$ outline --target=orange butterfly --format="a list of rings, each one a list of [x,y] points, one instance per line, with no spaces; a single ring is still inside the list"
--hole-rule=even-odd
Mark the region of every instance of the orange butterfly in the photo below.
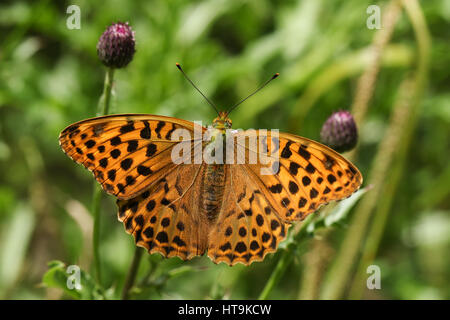
[[[288,133],[274,134],[265,130],[241,131],[232,131],[234,144],[232,161],[214,163],[194,158],[200,153],[204,154],[207,148],[215,145],[229,134],[231,127],[229,112],[220,112],[209,129],[192,122],[171,117],[141,114],[111,115],[84,120],[71,125],[61,132],[59,139],[63,151],[76,162],[90,170],[106,192],[116,196],[119,209],[118,218],[124,223],[126,231],[134,236],[137,245],[145,248],[151,253],[158,252],[167,257],[177,256],[186,260],[205,253],[216,263],[224,262],[230,265],[241,263],[248,265],[255,261],[262,261],[267,253],[274,252],[285,237],[291,223],[300,220],[330,201],[348,197],[359,188],[363,177],[356,167],[336,152],[320,143]],[[174,138],[174,133],[181,130],[190,133],[192,138]],[[175,148],[181,150],[182,161],[174,161],[173,156]],[[264,163],[249,160],[261,156],[269,157],[271,161]],[[273,174],[263,174],[264,167],[272,169]],[[195,130],[200,130],[201,134],[196,139]],[[239,156],[243,161],[235,162]],[[231,152],[223,147],[224,153]]]

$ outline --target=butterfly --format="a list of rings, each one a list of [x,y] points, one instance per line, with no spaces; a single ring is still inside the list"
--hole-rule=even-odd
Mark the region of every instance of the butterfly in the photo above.
[[[122,114],[103,116],[85,120],[72,124],[62,131],[59,138],[60,146],[68,156],[91,171],[104,190],[117,198],[118,219],[123,222],[126,231],[134,236],[136,245],[146,248],[150,254],[157,252],[166,257],[177,257],[186,260],[206,253],[214,263],[224,262],[229,265],[240,263],[248,265],[256,261],[262,261],[267,254],[275,251],[293,222],[301,220],[328,202],[348,197],[362,185],[362,175],[355,166],[335,151],[315,141],[288,133],[281,133],[264,130],[233,130],[229,112],[218,112],[218,116],[208,129],[197,123],[167,116],[144,114]],[[231,156],[231,161],[221,162],[208,161],[205,154],[214,156],[218,149]],[[190,134],[175,137],[176,131]],[[225,140],[235,143],[225,147]],[[251,161],[265,158],[271,161]],[[178,154],[178,160],[174,161],[173,154]],[[263,169],[270,169],[269,175]]]

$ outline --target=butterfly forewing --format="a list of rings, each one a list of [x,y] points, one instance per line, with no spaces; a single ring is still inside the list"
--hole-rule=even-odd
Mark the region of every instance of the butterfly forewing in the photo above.
[[[273,136],[265,131],[255,131],[257,141],[263,141],[262,146],[267,145],[268,152],[265,153],[270,156],[270,161],[266,164],[259,162],[255,164],[247,163],[245,167],[248,174],[253,176],[255,181],[266,198],[284,221],[293,221],[305,219],[306,215],[317,210],[319,206],[334,200],[338,200],[348,197],[359,188],[362,182],[362,177],[357,168],[339,154],[324,145],[308,139],[293,135],[282,133],[277,136]],[[258,153],[258,159],[264,150],[246,145],[245,150],[249,153]],[[260,174],[265,167],[270,170],[272,174]]]
[[[63,130],[60,136],[60,144],[65,153],[75,161],[83,165],[93,172],[94,176],[106,191],[121,199],[128,199],[138,195],[175,167],[171,157],[172,148],[180,140],[171,140],[171,134],[177,129],[185,129],[189,132],[193,132],[195,124],[191,122],[168,117],[147,115],[113,115],[85,120],[72,125]]]

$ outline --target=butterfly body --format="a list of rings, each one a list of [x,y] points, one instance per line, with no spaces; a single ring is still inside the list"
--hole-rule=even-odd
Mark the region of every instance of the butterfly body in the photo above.
[[[144,247],[151,253],[157,252],[166,257],[176,256],[185,260],[207,253],[214,263],[224,262],[230,265],[241,263],[248,265],[253,262],[263,260],[266,254],[274,252],[284,238],[292,222],[301,220],[324,204],[348,197],[359,188],[362,182],[362,177],[357,168],[333,150],[312,140],[290,134],[261,130],[231,130],[231,121],[226,113],[222,111],[209,128],[185,120],[155,115],[137,114],[113,115],[84,120],[71,125],[61,132],[59,140],[63,151],[76,162],[90,170],[106,192],[116,197],[119,210],[118,217],[124,224],[126,231],[134,236],[137,245]],[[182,139],[178,136],[179,130],[185,133]],[[179,156],[175,161],[174,154]]]
[[[200,206],[202,208],[203,214],[207,217],[210,222],[214,222],[216,220],[219,213],[222,205],[225,186],[226,178],[226,170],[225,165],[221,164],[207,164],[203,179],[203,190],[200,200],[201,203]]]
[[[222,205],[224,191],[226,179],[226,168],[222,160],[221,163],[217,163],[207,164],[203,179],[203,183],[204,189],[200,201],[200,206],[202,209],[204,214],[210,222],[214,222],[217,218],[219,212]],[[216,150],[216,144],[220,142],[220,146],[222,150],[223,160],[226,156],[226,130],[231,129],[232,120],[228,118],[225,112],[220,112],[218,117],[213,121],[212,125],[209,129],[209,137],[207,144],[213,152]]]

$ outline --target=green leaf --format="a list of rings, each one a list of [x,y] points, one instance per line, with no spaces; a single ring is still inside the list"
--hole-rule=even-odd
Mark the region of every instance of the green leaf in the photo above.
[[[44,286],[62,289],[66,294],[75,299],[106,299],[102,289],[94,282],[92,277],[86,272],[82,270],[76,265],[66,266],[62,261],[52,261],[48,263],[49,269],[44,275],[42,279],[42,283]]]
[[[373,187],[370,185],[366,187],[359,190],[352,195],[348,198],[343,200],[337,204],[335,208],[327,215],[323,216],[312,222],[307,226],[307,232],[311,234],[321,228],[328,227],[341,224],[342,222],[346,220],[348,213],[353,207],[360,198],[364,194]]]
[[[6,290],[13,285],[20,273],[29,243],[35,224],[35,217],[32,208],[28,205],[23,203],[19,203],[11,216],[6,222],[2,229],[3,233],[0,239],[0,288],[4,288]]]

